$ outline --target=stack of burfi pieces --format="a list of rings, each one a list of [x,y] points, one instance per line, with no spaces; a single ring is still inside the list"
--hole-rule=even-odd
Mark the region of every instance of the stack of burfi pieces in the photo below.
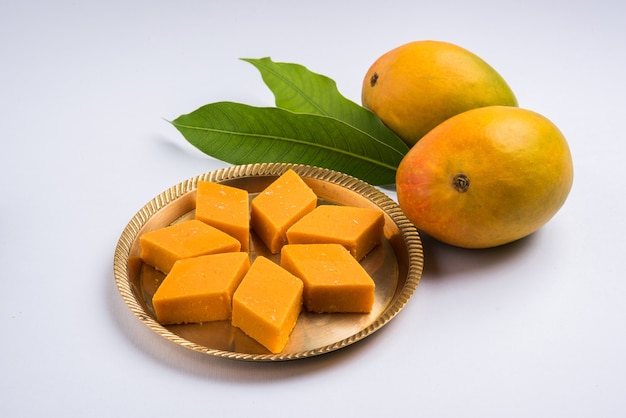
[[[152,301],[157,320],[165,325],[227,320],[273,353],[279,353],[284,349],[303,309],[315,313],[370,313],[374,307],[375,283],[359,261],[383,240],[384,215],[380,210],[334,205],[319,205],[317,195],[294,170],[289,169],[251,199],[246,190],[207,181],[199,181],[197,186],[195,218],[145,233],[140,238],[142,260],[167,275],[154,294]],[[278,264],[260,255],[250,257],[250,233],[256,234],[272,254],[280,255]]]

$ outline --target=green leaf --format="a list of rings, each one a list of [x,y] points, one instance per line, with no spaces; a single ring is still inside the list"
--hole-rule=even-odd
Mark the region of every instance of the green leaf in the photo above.
[[[395,171],[404,154],[359,130],[339,120],[324,116],[308,114],[300,114],[277,108],[260,108],[232,102],[218,102],[206,105],[188,114],[180,116],[171,122],[191,144],[206,154],[231,164],[241,164],[271,162],[279,162],[305,164],[336,170],[353,176],[375,185],[395,184]]]
[[[404,154],[409,150],[408,146],[373,113],[367,109],[346,98],[338,91],[335,81],[325,76],[312,72],[302,65],[289,63],[277,63],[267,57],[258,59],[242,58],[242,60],[253,64],[260,72],[265,83],[273,93],[275,97],[276,106],[298,113],[308,113],[332,117],[341,120],[368,135],[374,140],[380,141]]]

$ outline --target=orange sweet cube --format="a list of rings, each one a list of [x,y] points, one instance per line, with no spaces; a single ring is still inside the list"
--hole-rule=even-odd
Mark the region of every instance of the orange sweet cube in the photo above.
[[[241,251],[249,251],[249,203],[247,190],[237,188],[208,181],[199,181],[197,185],[195,218],[219,229],[239,240],[241,244]]]
[[[287,230],[286,234],[289,244],[330,243],[339,243],[348,249],[355,259],[360,260],[371,250],[382,242],[384,223],[384,216],[381,210],[347,206],[321,205],[306,215]]]
[[[359,313],[370,313],[374,304],[375,292],[375,283],[369,274],[349,252],[345,247],[339,244],[288,244],[281,249],[281,266],[303,280],[304,284],[303,300],[304,306],[310,311],[320,313],[348,312]]]
[[[195,219],[187,221],[144,233],[140,238],[141,253],[140,257],[146,263],[167,274],[176,261],[181,259],[222,252],[235,252],[240,251],[241,245],[239,241],[222,231]]]
[[[152,301],[158,322],[164,325],[172,324],[197,323],[230,319],[232,310],[232,296],[250,266],[249,255],[244,252],[228,252],[178,260],[174,265],[153,296]]]
[[[254,261],[235,292],[233,297],[232,318],[232,325],[238,327],[246,334],[261,344],[273,353],[278,353],[283,350],[296,323],[302,307],[303,282],[298,278],[265,257],[259,256]]]
[[[317,197],[311,189],[300,177],[296,172],[290,169],[284,173],[251,201],[251,227],[266,245],[273,254],[279,253],[282,246],[287,242],[285,231],[303,216],[315,208],[317,204]]]

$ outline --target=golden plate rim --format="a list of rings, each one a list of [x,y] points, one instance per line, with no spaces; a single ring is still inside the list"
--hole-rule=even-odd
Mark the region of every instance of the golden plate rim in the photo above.
[[[142,207],[132,218],[123,230],[115,249],[113,267],[115,281],[119,293],[131,312],[155,333],[176,344],[191,350],[215,357],[237,360],[266,362],[291,360],[307,358],[331,352],[353,344],[376,332],[390,321],[405,307],[417,288],[423,272],[424,256],[421,238],[416,228],[406,217],[397,203],[377,188],[359,179],[333,170],[300,164],[278,163],[260,163],[256,164],[235,165],[200,174],[179,183],[162,192]],[[396,225],[404,241],[408,255],[407,275],[401,290],[392,303],[369,326],[346,338],[317,348],[298,352],[271,354],[249,354],[210,348],[188,340],[172,332],[160,324],[145,311],[135,297],[129,275],[129,264],[131,249],[143,226],[159,211],[185,194],[196,189],[198,181],[207,181],[220,182],[247,177],[264,176],[278,176],[290,168],[303,177],[331,183],[356,193],[373,203],[386,213]]]

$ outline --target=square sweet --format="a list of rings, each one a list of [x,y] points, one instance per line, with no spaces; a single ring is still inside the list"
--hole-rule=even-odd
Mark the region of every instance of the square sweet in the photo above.
[[[358,207],[329,205],[320,205],[303,217],[287,230],[286,235],[289,244],[330,243],[339,243],[348,249],[355,259],[360,260],[375,247],[382,242],[384,223],[384,217],[383,212],[378,210]]]
[[[228,252],[178,260],[174,265],[153,296],[152,301],[158,322],[164,325],[171,324],[197,323],[230,319],[232,310],[232,299],[234,292],[248,270],[250,265],[248,253],[243,252]]]
[[[196,205],[195,218],[217,228],[239,240],[241,244],[241,251],[249,251],[249,237],[250,223],[248,191],[233,187],[208,181],[199,181],[197,185],[196,196]]]
[[[369,274],[349,252],[342,244],[288,244],[281,249],[281,266],[304,281],[303,304],[310,311],[320,313],[348,312],[359,313],[370,313],[373,307],[375,296],[375,283]]]
[[[289,169],[266,188],[251,201],[251,227],[266,245],[273,254],[279,253],[282,246],[287,242],[286,233],[287,229],[306,214],[313,210],[317,205],[317,196],[295,171]]]
[[[232,325],[238,327],[246,334],[261,344],[273,353],[278,353],[283,350],[296,323],[302,307],[303,281],[265,257],[259,256],[253,262],[233,296]]]
[[[199,220],[193,219],[144,233],[140,238],[141,251],[140,256],[144,262],[167,274],[176,261],[181,259],[222,252],[233,252],[240,251],[241,245],[239,241],[226,233]]]

